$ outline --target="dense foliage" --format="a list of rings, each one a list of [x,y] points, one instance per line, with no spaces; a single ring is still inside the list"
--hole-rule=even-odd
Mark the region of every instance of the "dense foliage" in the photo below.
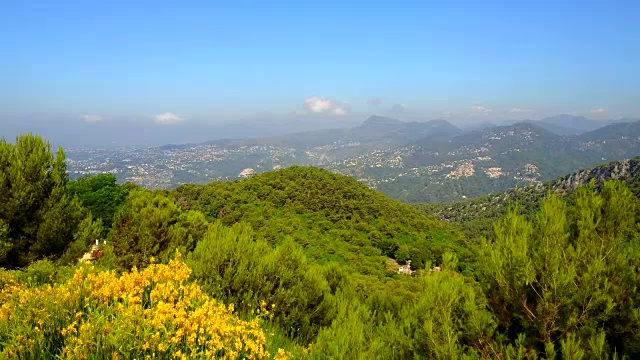
[[[389,199],[350,178],[313,168],[294,167],[236,182],[184,186],[172,192],[148,190],[131,185],[119,186],[108,176],[89,177],[73,182],[66,181],[62,151],[54,160],[43,140],[30,135],[19,138],[15,145],[3,143],[8,155],[2,158],[5,204],[0,218],[3,228],[4,270],[0,269],[0,358],[192,358],[233,358],[394,359],[417,358],[456,359],[602,359],[640,356],[640,242],[637,197],[624,183],[615,181],[581,187],[566,199],[551,195],[532,199],[526,210],[506,207],[505,214],[496,212],[491,238],[468,242],[461,233],[413,207]],[[94,265],[80,265],[76,261],[95,239],[108,240]],[[60,239],[54,251],[40,251],[38,233],[32,229],[46,229],[50,238]],[[18,168],[28,157],[34,175],[27,181]],[[411,260],[412,276],[398,274],[398,264]],[[50,212],[56,205],[72,213]],[[22,207],[35,209],[35,213],[21,214]],[[40,157],[26,156],[38,148]]]
[[[79,222],[86,216],[78,201],[66,192],[67,176],[64,151],[59,148],[55,157],[52,152],[50,144],[38,136],[29,134],[19,137],[14,145],[0,138],[0,266],[7,267],[23,266],[45,256],[60,255],[73,239],[73,233]]]
[[[283,170],[257,175],[250,179],[232,182],[218,182],[205,185],[185,185],[175,190],[172,195],[187,208],[203,212],[210,219],[219,218],[223,224],[230,225],[240,221],[249,223],[258,237],[273,245],[281,244],[288,236],[304,248],[306,255],[321,263],[336,262],[348,265],[359,273],[383,276],[386,272],[385,257],[397,258],[404,253],[409,253],[414,268],[423,269],[430,264],[439,262],[443,253],[447,251],[459,252],[463,256],[467,255],[461,244],[461,236],[434,218],[374,191],[354,179],[317,168],[294,166]]]
[[[422,203],[414,204],[415,207],[435,216],[440,219],[458,227],[466,234],[468,238],[476,241],[483,237],[494,239],[493,225],[496,221],[504,217],[510,209],[517,205],[518,210],[522,215],[533,216],[540,208],[541,201],[552,192],[572,204],[575,200],[575,190],[584,185],[592,184],[601,189],[606,181],[614,179],[625,183],[636,197],[640,197],[640,155],[631,159],[615,161],[592,168],[584,169],[578,172],[563,176],[545,183],[513,188],[506,191],[496,193],[451,204],[436,204]]]
[[[84,177],[71,181],[67,185],[68,192],[72,195],[76,195],[83,206],[89,210],[95,219],[99,219],[104,225],[106,229],[110,228],[117,210],[122,203],[126,200],[128,192],[126,187],[116,185],[116,176],[109,174],[100,174],[102,175]]]
[[[481,260],[484,265],[479,278],[483,281],[495,315],[506,333],[521,336],[524,344],[532,346],[526,351],[544,353],[547,358],[560,351],[569,352],[575,357],[582,354],[597,358],[609,356],[613,348],[623,353],[638,355],[640,340],[638,336],[640,328],[640,292],[637,288],[640,266],[640,246],[635,218],[636,212],[636,199],[622,183],[608,182],[599,194],[593,187],[583,187],[576,194],[574,206],[569,207],[554,195],[546,199],[534,219],[528,220],[512,211],[495,226],[496,239],[493,244],[486,242],[481,245]]]
[[[185,211],[171,198],[161,192],[152,192],[145,189],[136,188],[131,190],[127,199],[115,217],[113,229],[108,236],[108,241],[113,247],[118,268],[125,269],[135,266],[145,266],[149,264],[152,257],[158,257],[165,260],[177,249],[184,251],[193,250],[197,241],[201,238],[209,225],[202,213],[194,211]]]
[[[329,325],[335,314],[335,301],[333,295],[345,276],[340,270],[332,267],[323,268],[309,262],[304,255],[301,248],[291,241],[285,243],[275,249],[262,240],[254,241],[250,227],[241,223],[229,229],[219,223],[210,229],[191,255],[188,263],[193,264],[194,274],[206,291],[228,302],[234,303],[240,311],[248,312],[257,307],[264,301],[268,304],[274,321],[284,329],[289,336],[297,337],[307,342],[311,341],[321,327]]]

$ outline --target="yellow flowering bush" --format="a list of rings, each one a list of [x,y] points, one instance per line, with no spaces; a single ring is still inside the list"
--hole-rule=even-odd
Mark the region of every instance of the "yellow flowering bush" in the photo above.
[[[257,318],[253,321],[243,321],[234,314],[233,304],[226,306],[203,293],[198,285],[186,282],[191,270],[181,260],[179,255],[167,265],[153,264],[141,271],[135,269],[118,277],[114,272],[99,272],[89,266],[78,269],[73,278],[63,284],[53,286],[49,285],[32,288],[9,281],[5,282],[0,292],[0,358],[27,358],[58,357],[66,359],[145,358],[169,358],[173,359],[212,358],[236,359],[240,358],[261,359],[269,356],[265,349],[266,340]],[[275,357],[283,358],[282,352]]]

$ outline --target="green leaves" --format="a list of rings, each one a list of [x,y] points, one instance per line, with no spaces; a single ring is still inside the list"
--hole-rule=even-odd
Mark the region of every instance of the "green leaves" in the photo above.
[[[251,225],[257,238],[265,240],[272,244],[279,244],[288,236],[302,246],[307,256],[321,263],[336,261],[350,266],[352,270],[381,278],[389,275],[384,263],[386,257],[396,258],[400,261],[412,260],[412,268],[421,269],[432,263],[439,262],[444,252],[451,251],[458,253],[462,267],[468,259],[462,254],[465,250],[460,241],[461,236],[439,221],[409,206],[390,199],[370,189],[354,179],[317,168],[295,166],[283,170],[257,175],[250,179],[232,182],[218,182],[200,186],[186,185],[175,190],[171,195],[191,208],[202,211],[210,220],[219,217],[223,224],[230,225],[243,221]]]
[[[502,325],[510,332],[524,329],[527,336],[524,344],[547,352],[547,357],[560,351],[565,358],[579,359],[586,356],[600,358],[612,353],[612,343],[619,349],[620,339],[631,335],[633,330],[628,327],[613,329],[607,324],[636,323],[628,311],[620,311],[633,305],[639,295],[637,291],[638,265],[636,260],[637,236],[634,225],[636,200],[625,186],[616,182],[605,182],[600,193],[593,185],[579,189],[575,197],[575,206],[570,207],[553,195],[544,200],[538,213],[531,222],[513,210],[495,227],[496,239],[494,243],[483,242],[480,261],[490,303]]]
[[[45,256],[58,256],[63,253],[68,243],[72,241],[75,228],[84,215],[84,211],[78,203],[66,195],[65,189],[67,178],[64,152],[59,148],[55,158],[51,151],[50,144],[38,136],[27,134],[17,138],[15,145],[7,143],[4,139],[0,139],[0,266],[9,267],[20,267]]]
[[[119,266],[124,269],[129,269],[133,266],[143,267],[149,264],[152,257],[160,258],[165,260],[179,249],[186,251],[193,249],[197,241],[201,239],[208,226],[204,216],[196,211],[183,211],[174,199],[161,192],[154,192],[143,189],[131,189],[126,201],[115,217],[113,228],[108,236],[109,242],[113,244],[114,250]]]
[[[100,174],[102,175],[84,177],[71,181],[67,185],[67,189],[70,194],[77,196],[83,206],[89,210],[95,219],[101,219],[106,229],[112,225],[114,216],[121,205],[127,199],[128,191],[124,186],[116,185],[116,176],[109,174]]]
[[[207,232],[187,261],[193,271],[192,276],[200,282],[205,290],[226,302],[234,303],[239,311],[246,314],[261,308],[262,301],[276,323],[291,337],[307,343],[314,337],[321,326],[329,325],[335,314],[335,305],[334,294],[346,285],[339,270],[330,268],[326,272],[316,265],[309,262],[298,245],[289,239],[275,249],[262,240],[254,241],[251,229],[245,224],[238,224],[229,229],[216,222]],[[332,282],[330,287],[327,277]]]
[[[451,270],[447,270],[448,265],[443,272],[426,275],[421,278],[424,287],[422,295],[413,309],[409,308],[410,313],[403,314],[404,318],[415,318],[417,322],[414,326],[415,336],[415,345],[419,352],[428,358],[448,359],[459,358],[469,353],[469,346],[482,351],[490,351],[482,345],[488,345],[488,339],[492,338],[495,325],[492,316],[485,310],[486,304],[483,296],[479,293],[479,288],[475,288],[465,281],[464,277]],[[449,255],[446,264],[453,260]]]
[[[187,255],[193,278],[211,295],[234,305],[242,317],[260,319],[294,346],[316,344],[303,352],[312,358],[381,359],[411,358],[462,359],[492,358],[531,359],[543,356],[548,359],[617,358],[618,353],[635,358],[640,356],[640,249],[637,198],[622,183],[612,182],[581,188],[564,200],[550,194],[538,205],[536,196],[527,197],[523,208],[517,206],[492,223],[494,236],[480,244],[467,241],[456,231],[409,206],[388,199],[352,179],[318,169],[296,167],[235,182],[184,186],[174,191],[149,191],[130,184],[119,186],[110,174],[67,181],[63,150],[54,157],[48,144],[38,137],[26,134],[13,145],[0,140],[0,266],[18,267],[35,262],[17,278],[35,287],[70,275],[62,263],[72,263],[108,230],[108,244],[97,266],[116,269],[147,266],[153,257],[165,262],[178,250]],[[410,260],[415,272],[411,278],[386,269],[387,256],[401,263]],[[497,217],[500,211],[488,206],[487,218]],[[487,224],[473,223],[468,229],[485,230]],[[59,262],[34,260],[62,256]],[[439,265],[438,271],[427,270],[433,264]],[[466,211],[485,211],[469,206]]]

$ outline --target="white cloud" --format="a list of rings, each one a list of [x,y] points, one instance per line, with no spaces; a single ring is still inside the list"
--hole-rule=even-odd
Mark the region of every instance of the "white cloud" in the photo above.
[[[471,106],[471,108],[473,113],[480,114],[492,113],[493,111],[493,109],[485,107],[485,106],[478,104]]]
[[[181,123],[185,121],[185,119],[178,116],[172,113],[168,112],[164,113],[155,115],[155,122],[156,124],[165,125],[171,125]]]
[[[332,101],[328,98],[314,97],[309,98],[305,99],[305,107],[309,112],[314,113],[324,113],[330,111],[334,105]]]
[[[305,99],[304,110],[297,110],[293,113],[297,115],[320,114],[329,114],[339,116],[343,116],[348,114],[349,110],[343,103],[337,102],[325,97],[321,97],[313,96]]]
[[[84,114],[79,118],[88,123],[100,123],[105,121],[104,117],[99,115],[94,115]]]
[[[511,110],[510,108],[510,113],[527,113],[532,111],[529,109],[513,108]]]
[[[606,109],[602,108],[599,108],[591,110],[591,113],[594,114],[603,114],[607,112]]]
[[[338,116],[342,116],[347,115],[348,111],[345,107],[341,106],[340,107],[334,108],[332,111],[333,114]]]

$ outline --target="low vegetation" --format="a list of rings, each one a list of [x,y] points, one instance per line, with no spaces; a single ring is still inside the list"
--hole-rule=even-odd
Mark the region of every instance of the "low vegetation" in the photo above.
[[[551,193],[526,212],[511,207],[491,221],[493,237],[469,238],[452,227],[415,208],[386,198],[352,179],[314,168],[294,167],[235,182],[183,186],[171,192],[146,190],[131,184],[118,185],[109,174],[69,181],[64,172],[64,152],[52,155],[47,144],[35,135],[24,135],[14,144],[0,143],[1,204],[0,223],[0,345],[0,358],[221,358],[402,359],[406,358],[467,359],[574,359],[640,357],[640,252],[637,198],[624,182],[608,181],[599,186],[582,186],[567,201]],[[79,264],[77,260],[99,238],[102,255],[92,264]],[[387,264],[412,262],[413,275],[402,275]]]

